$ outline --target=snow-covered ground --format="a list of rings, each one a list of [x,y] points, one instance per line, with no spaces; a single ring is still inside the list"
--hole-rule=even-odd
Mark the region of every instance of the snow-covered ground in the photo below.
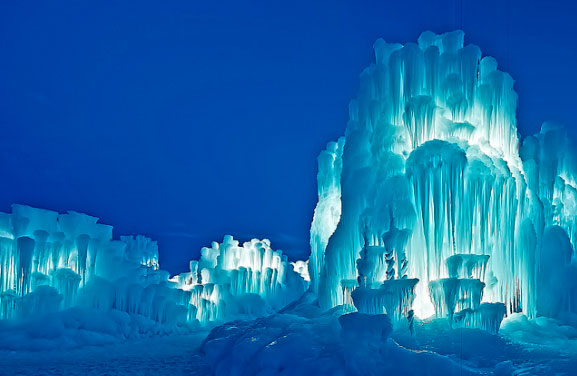
[[[397,343],[414,351],[430,351],[445,356],[461,365],[485,375],[535,376],[540,375],[577,375],[577,329],[562,324],[555,320],[543,318],[529,320],[524,316],[515,314],[505,319],[498,335],[493,335],[477,329],[458,328],[450,329],[443,320],[424,323],[420,322],[415,325],[415,332],[412,337],[405,332],[394,333],[393,337]],[[431,375],[437,374],[431,371]]]
[[[214,370],[219,374],[232,374],[236,370],[245,376],[260,373],[294,375],[313,374],[318,376],[326,374],[367,374],[438,375],[497,375],[501,376],[566,375],[577,375],[577,330],[548,319],[527,320],[519,315],[506,319],[499,335],[495,336],[476,329],[449,329],[442,320],[427,323],[417,322],[412,336],[406,331],[393,332],[391,336],[399,346],[390,340],[385,347],[378,347],[378,336],[372,339],[374,343],[368,345],[357,339],[344,337],[336,327],[331,325],[328,317],[317,319],[314,312],[301,310],[270,318],[235,322],[216,328],[202,353],[201,344],[210,332],[206,331],[131,339],[125,342],[48,351],[0,350],[0,375],[210,375]]]
[[[158,376],[165,375],[177,376],[182,375],[205,375],[210,374],[210,368],[199,352],[199,347],[208,332],[199,332],[191,334],[174,335],[133,340],[118,344],[82,347],[77,349],[44,351],[14,351],[4,350],[0,351],[0,375],[152,375]]]
[[[390,333],[390,321],[382,315],[355,314],[342,316],[339,310],[324,312],[305,296],[299,302],[272,316],[251,321],[236,321],[214,329],[201,347],[205,358],[217,375],[357,375],[412,375],[431,376],[493,375],[498,376],[577,375],[577,329],[552,319],[541,318],[530,320],[516,313],[505,320],[498,336],[481,330],[465,328],[451,329],[446,320],[417,321],[413,336],[406,328]]]

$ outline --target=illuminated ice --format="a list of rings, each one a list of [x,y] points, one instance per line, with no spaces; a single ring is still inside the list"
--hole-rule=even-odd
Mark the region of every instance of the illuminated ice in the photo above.
[[[317,177],[318,193],[318,202],[314,211],[313,221],[311,225],[310,238],[311,251],[310,258],[308,263],[311,286],[314,292],[318,292],[318,285],[321,271],[324,266],[325,258],[325,249],[329,239],[334,232],[340,219],[341,213],[341,187],[340,182],[342,166],[342,156],[345,138],[341,137],[337,142],[332,142],[328,144],[326,150],[322,151],[318,158],[318,173]]]
[[[506,308],[504,304],[500,303],[482,303],[477,309],[467,308],[457,313],[453,318],[452,324],[457,327],[478,328],[485,330],[493,334],[497,334],[499,330],[502,321],[506,314]]]
[[[212,247],[203,247],[201,259],[190,262],[190,272],[169,279],[169,273],[159,269],[157,243],[144,236],[121,236],[119,240],[112,240],[112,227],[98,223],[98,218],[74,212],[66,214],[20,205],[13,205],[13,213],[0,215],[0,319],[15,319],[36,316],[73,307],[95,308],[102,311],[117,310],[133,315],[138,315],[162,324],[175,325],[199,321],[204,324],[238,316],[258,316],[279,308],[300,296],[309,287],[308,263],[303,261],[289,262],[283,252],[271,249],[269,240],[252,240],[241,245],[230,236],[226,236],[222,244],[214,243]]]
[[[416,44],[394,44],[379,40],[374,44],[376,62],[363,71],[358,95],[349,105],[350,117],[344,139],[332,144],[319,156],[319,198],[311,228],[311,258],[309,265],[311,280],[323,308],[355,304],[360,312],[384,313],[383,286],[397,280],[418,280],[407,300],[418,317],[424,318],[434,315],[460,320],[457,325],[480,327],[495,333],[505,313],[521,312],[530,317],[541,315],[558,316],[568,312],[577,313],[577,293],[575,245],[577,238],[577,159],[574,146],[561,126],[545,122],[540,133],[526,138],[519,147],[516,119],[517,97],[511,76],[498,70],[496,59],[482,56],[478,47],[464,44],[464,33],[457,31],[445,34],[423,33]]]
[[[345,136],[328,144],[318,157],[318,196],[310,231],[310,259],[290,262],[282,251],[273,249],[269,240],[253,239],[242,244],[227,234],[222,242],[201,249],[201,259],[190,261],[190,271],[173,277],[159,268],[158,245],[142,235],[112,238],[112,227],[98,223],[98,218],[74,212],[64,214],[14,204],[12,213],[0,213],[0,319],[17,320],[55,313],[83,308],[140,316],[163,325],[207,324],[272,315],[261,322],[271,324],[312,321],[319,327],[338,316],[345,337],[351,338],[375,324],[379,329],[377,337],[387,337],[391,329],[414,329],[415,316],[424,319],[435,315],[454,327],[479,328],[496,334],[505,316],[520,312],[531,318],[541,315],[558,318],[577,314],[577,156],[562,126],[545,122],[539,134],[525,138],[520,147],[516,123],[517,98],[510,75],[498,70],[495,58],[483,57],[477,46],[465,45],[462,31],[438,35],[425,31],[416,44],[391,44],[379,39],[374,45],[376,62],[362,72],[359,93],[349,106],[349,120]],[[274,352],[274,340],[268,344],[262,338],[253,335],[241,338],[239,348],[250,342]],[[247,331],[261,331],[258,320]],[[291,314],[299,307],[299,320]]]
[[[98,218],[74,212],[63,214],[22,205],[13,205],[11,214],[1,213],[0,219],[0,319],[16,319],[36,316],[72,307],[98,308],[104,310],[114,309],[132,314],[139,314],[158,322],[175,324],[182,321],[182,312],[187,313],[188,302],[179,298],[179,291],[169,284],[168,273],[158,270],[158,248],[156,243],[143,236],[123,237],[119,240],[112,240],[112,227],[98,223]]]
[[[213,242],[212,247],[206,247],[201,250],[201,257],[199,261],[191,261],[189,273],[182,274],[173,278],[179,288],[191,292],[190,304],[196,307],[195,316],[201,323],[220,321],[240,315],[257,316],[279,309],[302,295],[308,287],[307,263],[300,261],[290,263],[282,251],[272,249],[269,239],[260,240],[254,239],[241,245],[228,234],[221,243]]]

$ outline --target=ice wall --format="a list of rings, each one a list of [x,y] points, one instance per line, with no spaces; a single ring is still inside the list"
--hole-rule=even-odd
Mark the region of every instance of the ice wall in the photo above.
[[[75,212],[64,214],[22,205],[12,205],[12,214],[0,213],[0,319],[17,319],[51,312],[75,306],[81,306],[105,309],[115,309],[129,313],[140,314],[160,323],[176,323],[186,319],[186,306],[179,304],[182,293],[168,284],[168,273],[158,270],[158,248],[155,242],[143,236],[127,236],[113,241],[111,226],[98,223],[98,218]]]
[[[347,126],[342,154],[324,150],[319,159],[319,199],[311,231],[311,277],[314,286],[318,277],[320,304],[326,308],[349,303],[351,294],[359,285],[359,277],[369,278],[372,289],[390,279],[387,274],[403,268],[403,277],[416,279],[414,310],[419,317],[428,317],[438,311],[442,294],[433,292],[453,286],[457,301],[464,282],[450,282],[454,280],[477,279],[484,287],[475,308],[461,306],[461,322],[478,323],[481,302],[503,302],[508,312],[523,312],[530,316],[577,310],[574,245],[577,238],[577,193],[575,181],[577,165],[573,146],[560,126],[545,123],[540,134],[526,138],[520,149],[516,123],[517,95],[513,88],[513,79],[506,73],[498,71],[496,59],[482,56],[478,47],[464,44],[464,34],[460,31],[439,35],[429,32],[422,33],[417,43],[391,44],[379,39],[375,44],[375,63],[363,71],[358,95],[349,105],[350,119]],[[500,321],[498,308],[483,308],[486,317],[492,312],[492,322]],[[538,288],[540,281],[551,281],[552,275],[556,289]],[[323,210],[328,204],[341,209],[338,216],[333,210]],[[327,199],[327,187],[337,193],[332,200]],[[388,265],[392,256],[397,264]],[[477,310],[466,315],[465,309]]]
[[[168,272],[159,269],[157,243],[143,236],[121,236],[119,241],[112,238],[112,227],[98,223],[98,218],[74,212],[63,214],[22,205],[13,205],[12,214],[0,213],[0,319],[19,319],[74,307],[95,308],[102,311],[117,310],[133,315],[140,315],[162,324],[174,325],[198,321],[203,324],[241,316],[258,316],[280,307],[298,297],[308,288],[308,264],[302,261],[289,263],[281,251],[273,251],[268,240],[253,240],[241,246],[228,235],[221,245],[215,242],[212,247],[203,248],[201,260],[191,260],[191,272],[170,278]]]

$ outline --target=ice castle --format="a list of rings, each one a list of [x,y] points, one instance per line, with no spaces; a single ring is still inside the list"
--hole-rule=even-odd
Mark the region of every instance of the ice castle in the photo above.
[[[415,44],[391,44],[379,39],[374,45],[376,62],[362,72],[359,94],[349,105],[350,118],[344,138],[329,144],[319,157],[318,188],[319,197],[311,229],[311,256],[309,262],[312,287],[318,293],[322,307],[353,305],[361,311],[387,313],[394,316],[447,317],[454,323],[496,331],[505,313],[522,312],[528,316],[555,315],[577,309],[577,275],[575,267],[576,212],[575,158],[572,147],[562,127],[545,122],[540,133],[526,138],[520,146],[516,123],[517,96],[511,76],[498,70],[495,59],[482,56],[479,47],[464,44],[464,32],[457,31],[440,35],[425,31]]]
[[[112,238],[112,227],[97,223],[97,218],[72,212],[64,214],[14,204],[12,213],[0,215],[0,319],[13,319],[80,306],[119,310],[167,324],[192,322],[213,323],[237,317],[254,317],[277,311],[309,290],[318,297],[318,304],[324,311],[339,306],[345,311],[374,315],[386,313],[398,327],[412,328],[414,318],[443,317],[455,326],[478,327],[496,334],[503,316],[515,312],[554,317],[577,312],[577,263],[574,250],[577,239],[577,194],[575,176],[577,168],[573,145],[560,125],[545,123],[540,133],[520,141],[516,125],[517,98],[510,75],[498,70],[495,58],[483,57],[478,47],[464,44],[464,34],[459,31],[443,34],[423,33],[416,44],[391,44],[379,39],[375,44],[375,62],[362,73],[359,94],[349,105],[350,118],[344,137],[328,145],[318,158],[318,198],[310,233],[311,259],[291,263],[281,251],[272,249],[270,241],[254,239],[241,244],[230,236],[201,250],[201,258],[190,262],[190,272],[172,277],[158,268],[158,245],[143,236]]]

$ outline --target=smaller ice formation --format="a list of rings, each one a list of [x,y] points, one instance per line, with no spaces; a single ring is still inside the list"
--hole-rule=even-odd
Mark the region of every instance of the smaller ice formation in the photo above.
[[[318,282],[325,262],[324,251],[340,220],[341,214],[341,184],[340,184],[342,165],[342,157],[345,138],[341,137],[337,142],[330,142],[317,158],[318,164],[317,184],[318,186],[318,202],[315,209],[310,234],[311,253],[308,264],[312,290],[318,293]]]
[[[121,236],[119,240],[112,239],[112,226],[98,223],[98,218],[74,212],[64,214],[22,205],[13,205],[11,214],[0,213],[0,319],[24,319],[75,307],[105,312],[114,310],[140,316],[163,325],[178,325],[197,321],[203,324],[233,318],[239,315],[257,316],[280,307],[301,295],[308,287],[307,263],[300,261],[289,263],[282,251],[271,250],[269,240],[252,240],[241,246],[228,235],[222,244],[214,243],[212,247],[203,249],[200,261],[191,261],[191,271],[169,279],[169,273],[159,269],[157,243],[144,236]]]
[[[458,327],[477,328],[481,329],[493,334],[497,334],[500,328],[501,323],[506,314],[506,306],[502,303],[481,303],[477,309],[468,308],[460,311],[453,316],[454,325]]]
[[[433,303],[437,317],[448,318],[449,324],[458,327],[480,328],[494,334],[498,332],[501,322],[506,314],[506,306],[502,303],[481,303],[485,286],[484,282],[486,265],[489,259],[489,255],[465,254],[456,254],[447,258],[446,263],[449,277],[431,281],[429,285],[429,294]]]
[[[381,239],[369,239],[369,235],[365,233],[365,245],[361,251],[361,257],[357,260],[358,280],[342,281],[343,291],[343,302],[352,309],[350,303],[351,299],[354,306],[360,313],[375,315],[387,314],[397,327],[401,326],[406,318],[409,328],[412,332],[414,314],[412,307],[415,297],[415,287],[419,281],[417,278],[407,279],[406,268],[407,263],[402,244],[407,240],[403,232],[398,230],[391,226],[391,230]]]
[[[191,297],[190,304],[196,307],[195,317],[202,323],[221,320],[239,315],[260,316],[272,309],[277,310],[301,296],[308,287],[306,263],[300,261],[289,263],[287,257],[279,250],[273,250],[268,239],[260,240],[254,239],[241,245],[231,235],[226,235],[222,243],[213,242],[212,247],[206,247],[201,250],[201,257],[199,261],[194,260],[190,262],[190,272],[181,274],[172,278],[178,288],[189,293]]]
[[[397,325],[401,324],[404,319],[406,319],[410,330],[412,330],[413,320],[413,316],[412,305],[415,297],[414,290],[418,280],[416,279],[399,279],[386,281],[378,288],[369,288],[362,286],[355,289],[352,293],[352,299],[357,310],[362,313],[377,315],[386,313]]]
[[[183,307],[178,305],[180,292],[167,286],[168,274],[158,268],[158,248],[155,242],[143,236],[124,236],[117,240],[112,240],[112,226],[97,223],[98,218],[75,212],[64,214],[22,205],[12,205],[12,214],[0,213],[0,319],[25,318],[77,306],[91,307],[103,309],[115,309],[130,313],[137,313],[158,322],[177,322],[181,320]]]

